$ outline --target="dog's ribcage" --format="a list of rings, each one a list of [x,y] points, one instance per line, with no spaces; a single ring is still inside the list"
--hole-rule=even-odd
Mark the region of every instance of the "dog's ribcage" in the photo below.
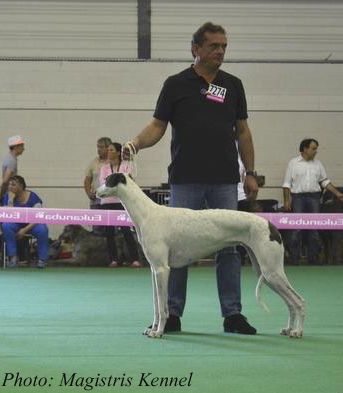
[[[270,242],[269,237],[269,230],[267,221],[252,214],[219,209],[196,211],[188,209],[176,208],[169,208],[164,206],[160,206],[161,214],[154,214],[153,225],[149,225],[149,219],[141,226],[142,247],[147,249],[144,244],[151,246],[153,243],[164,241],[169,248],[169,254],[168,261],[170,266],[182,266],[187,265],[191,261],[208,256],[215,252],[227,247],[238,244],[243,244],[254,250],[256,243],[260,243],[265,241]]]

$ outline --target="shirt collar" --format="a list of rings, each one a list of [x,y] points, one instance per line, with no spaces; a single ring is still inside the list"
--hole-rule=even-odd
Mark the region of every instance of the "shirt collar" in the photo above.
[[[186,78],[189,79],[200,79],[204,80],[204,78],[203,78],[196,73],[193,67],[195,65],[193,64],[187,69],[186,70]],[[218,82],[222,82],[223,78],[223,71],[220,70],[222,69],[219,69],[215,78],[214,81]]]
[[[311,160],[305,160],[303,156],[300,154],[299,155],[297,158],[298,163],[299,162],[301,161],[309,163],[311,162],[315,162],[316,160],[315,158]]]

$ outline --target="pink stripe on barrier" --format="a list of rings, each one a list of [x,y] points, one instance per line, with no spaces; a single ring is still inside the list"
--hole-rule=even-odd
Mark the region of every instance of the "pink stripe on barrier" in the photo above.
[[[72,224],[102,226],[133,226],[131,219],[126,211],[118,210],[66,209],[38,208],[20,208],[0,207],[0,222],[38,223],[67,225]],[[332,230],[343,230],[343,214],[306,214],[278,213],[258,213],[258,215],[265,218],[275,225],[279,229],[303,229]]]
[[[132,222],[126,211],[120,210],[116,211],[112,210],[73,209],[63,209],[41,208],[18,208],[0,207],[0,222],[11,222],[53,224],[67,225],[70,224],[89,225],[100,226],[133,226]]]
[[[293,213],[258,213],[258,215],[263,217],[270,221],[274,225],[279,229],[283,230],[294,229],[300,229],[307,230],[305,229],[328,230],[343,230],[343,214],[317,214],[303,213],[299,214]]]

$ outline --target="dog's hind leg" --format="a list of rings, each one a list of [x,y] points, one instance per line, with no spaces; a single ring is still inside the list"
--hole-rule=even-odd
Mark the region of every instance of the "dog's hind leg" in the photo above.
[[[283,335],[287,335],[290,337],[302,337],[303,333],[303,324],[305,316],[305,308],[304,301],[300,295],[293,289],[288,280],[285,274],[281,274],[277,272],[274,272],[265,277],[264,275],[267,285],[278,294],[283,299],[287,306],[289,310],[289,317],[288,326],[282,329],[280,333]]]
[[[303,332],[303,324],[305,316],[305,312],[304,301],[300,295],[293,289],[286,276],[283,265],[283,251],[277,247],[268,250],[268,255],[264,250],[269,248],[265,247],[261,247],[262,241],[254,250],[248,249],[249,255],[253,265],[258,273],[263,274],[260,277],[256,290],[257,299],[259,299],[259,292],[262,282],[264,282],[276,293],[283,299],[287,306],[289,311],[288,327],[281,329],[281,335],[287,335],[291,337],[301,337]]]

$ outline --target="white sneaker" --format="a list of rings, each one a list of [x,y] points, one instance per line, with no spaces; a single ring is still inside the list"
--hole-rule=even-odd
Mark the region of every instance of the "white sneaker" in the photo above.
[[[42,260],[39,260],[37,264],[37,268],[41,268],[42,269],[46,267],[46,262]]]
[[[6,263],[6,267],[9,268],[16,268],[18,265],[17,256],[11,256]]]
[[[8,268],[14,268],[18,267],[18,265],[16,261],[7,261],[6,266]]]

